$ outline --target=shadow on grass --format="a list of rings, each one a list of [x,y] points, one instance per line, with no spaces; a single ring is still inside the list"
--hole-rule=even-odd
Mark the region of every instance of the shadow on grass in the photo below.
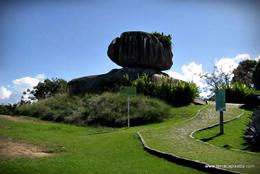
[[[254,111],[256,109],[260,107],[260,106],[256,104],[252,104],[250,105],[243,105],[239,107],[242,109],[244,109],[248,111]]]
[[[207,138],[203,138],[199,140],[202,140],[200,141],[207,142],[214,139],[215,138],[221,135],[224,135],[220,133],[219,133],[215,135]]]

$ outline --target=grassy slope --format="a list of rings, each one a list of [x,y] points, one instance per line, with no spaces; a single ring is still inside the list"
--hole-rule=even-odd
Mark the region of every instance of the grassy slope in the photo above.
[[[234,168],[231,170],[248,173],[257,173],[260,169],[260,154],[251,154],[235,151],[227,150],[213,146],[209,146],[209,145],[199,141],[194,141],[189,135],[195,130],[218,122],[218,116],[217,116],[213,106],[211,106],[206,109],[202,110],[202,112],[192,119],[173,125],[145,131],[142,132],[143,137],[145,140],[148,146],[166,152],[175,154],[189,159],[198,160],[213,165],[232,165],[236,164],[249,165],[256,165],[252,168]],[[228,107],[227,112],[225,112],[225,119],[227,120],[235,117],[241,113],[240,109],[232,107]]]
[[[194,135],[197,139],[205,139],[209,140],[207,142],[214,145],[221,147],[225,147],[229,149],[234,149],[245,150],[246,148],[245,142],[243,138],[244,132],[247,128],[248,123],[249,123],[252,112],[246,111],[245,110],[245,114],[240,117],[240,118],[225,124],[224,130],[225,134],[221,136],[216,136],[219,132],[219,127],[214,127],[209,129],[196,132]]]
[[[136,134],[138,130],[160,127],[183,121],[182,114],[188,110],[191,111],[185,115],[187,119],[202,107],[196,106],[191,106],[183,108],[173,109],[173,112],[179,114],[179,115],[162,123],[127,129],[89,128],[78,127],[70,125],[36,121],[31,122],[16,122],[5,120],[0,118],[0,136],[9,137],[16,140],[46,147],[55,152],[57,152],[57,155],[51,157],[37,158],[24,158],[8,159],[4,157],[0,157],[0,173],[10,174],[21,173],[79,173],[203,173],[196,170],[171,163],[151,155],[144,150]]]

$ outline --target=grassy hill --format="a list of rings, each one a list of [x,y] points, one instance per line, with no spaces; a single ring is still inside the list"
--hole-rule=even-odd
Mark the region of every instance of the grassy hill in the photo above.
[[[79,127],[71,125],[41,121],[37,119],[24,119],[24,117],[19,117],[18,121],[10,120],[0,116],[0,138],[5,139],[7,138],[14,142],[19,142],[32,144],[47,149],[54,154],[48,157],[35,158],[29,157],[23,157],[9,158],[0,154],[0,173],[6,174],[23,173],[50,173],[54,174],[67,173],[150,173],[202,173],[202,172],[186,167],[174,164],[151,155],[144,150],[141,143],[136,134],[137,131],[151,128],[155,128],[162,125],[170,125],[175,124],[189,118],[201,108],[201,106],[187,106],[189,107],[175,108],[169,111],[176,116],[169,119],[162,123],[135,127],[127,129],[128,128]]]
[[[198,106],[192,105],[174,108],[159,100],[141,96],[136,96],[131,99],[131,123],[137,126],[129,128],[116,128],[122,126],[126,126],[126,97],[117,94],[105,93],[100,95],[73,96],[61,95],[43,100],[33,104],[20,106],[15,112],[19,114],[30,115],[37,118],[20,116],[20,117],[0,116],[0,174],[29,173],[204,173],[194,169],[178,165],[152,155],[145,151],[136,133],[140,132],[148,146],[161,151],[174,154],[188,159],[201,161],[211,165],[219,165],[224,164],[231,165],[235,164],[252,165],[255,167],[247,168],[243,168],[227,169],[247,173],[254,173],[259,170],[259,154],[247,153],[232,150],[228,148],[223,148],[223,142],[238,148],[241,144],[241,138],[245,125],[251,112],[242,110],[237,107],[232,106],[228,106],[225,115],[225,120],[234,118],[242,114],[241,118],[243,121],[238,123],[235,121],[230,122],[225,130],[224,136],[220,136],[211,143],[216,145],[210,145],[202,142],[191,137],[196,130],[218,122],[218,117],[213,105],[203,106]],[[22,151],[30,151],[29,148],[33,148],[49,155],[38,157],[31,155],[18,154],[21,145],[26,148]],[[199,132],[196,136],[206,137],[214,135],[212,132]],[[81,125],[82,127],[61,123],[56,123],[38,120],[41,119]],[[7,154],[12,152],[11,146],[16,144],[18,148],[12,148],[16,155],[11,156]],[[6,146],[10,147],[8,151],[5,150]],[[140,122],[147,124],[139,126]],[[146,119],[140,121],[141,117]],[[92,122],[96,119],[99,122]],[[121,123],[120,126],[114,123]],[[217,147],[218,143],[222,147]]]
[[[15,110],[14,114],[20,115],[24,115],[41,118],[40,119],[58,122],[62,122],[79,125],[86,126],[94,126],[123,127],[127,126],[127,97],[119,94],[120,93],[103,93],[99,95],[95,94],[87,94],[83,96],[74,96],[66,94],[57,95],[43,100],[41,100],[35,103],[18,106]],[[151,98],[146,96],[138,95],[130,98],[130,111],[131,125],[141,125],[151,123],[160,122],[167,118],[169,118],[173,116],[171,112],[170,113],[171,107],[167,104],[159,99]]]

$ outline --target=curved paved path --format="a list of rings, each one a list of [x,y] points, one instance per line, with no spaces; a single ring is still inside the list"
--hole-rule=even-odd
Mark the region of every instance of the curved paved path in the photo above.
[[[204,143],[198,140],[193,139],[190,135],[196,130],[210,126],[210,125],[218,123],[219,119],[218,113],[215,110],[214,106],[210,104],[210,106],[200,111],[197,115],[190,119],[175,125],[153,129],[147,130],[140,133],[148,146],[154,149],[179,156],[188,159],[200,161],[211,165],[223,168],[227,170],[237,171],[244,173],[256,173],[260,171],[260,154],[251,153],[247,153],[239,151],[229,150]],[[235,118],[241,114],[243,114],[242,110],[237,108],[237,106],[228,106],[224,116],[225,121]]]

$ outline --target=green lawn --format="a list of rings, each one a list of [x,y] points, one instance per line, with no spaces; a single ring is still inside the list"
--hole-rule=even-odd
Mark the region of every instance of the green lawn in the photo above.
[[[243,136],[252,115],[252,112],[246,111],[244,112],[246,113],[239,118],[225,124],[224,127],[224,131],[225,131],[224,135],[219,135],[219,126],[208,129],[196,132],[194,135],[195,138],[200,139],[206,142],[214,145],[217,146],[229,149],[234,149],[245,150],[246,148],[245,142],[243,138]]]
[[[15,141],[37,145],[46,148],[56,153],[54,156],[37,158],[7,158],[0,155],[0,174],[16,174],[49,173],[53,174],[68,173],[122,173],[178,173],[202,173],[202,172],[186,167],[175,164],[154,156],[145,151],[141,143],[136,134],[137,131],[166,126],[179,123],[195,114],[201,107],[199,106],[189,106],[171,110],[177,116],[162,123],[130,128],[130,129],[123,128],[119,129],[106,128],[102,128],[79,127],[70,125],[46,122],[36,120],[30,121],[16,122],[4,119],[0,117],[0,137],[10,138]]]
[[[84,127],[40,121],[36,119],[31,119],[28,121],[11,121],[0,117],[0,138],[8,138],[14,141],[32,144],[47,148],[56,154],[52,156],[37,158],[8,158],[0,155],[0,174],[29,173],[123,173],[202,173],[202,172],[186,167],[174,164],[150,154],[146,152],[137,136],[136,132],[140,131],[145,140],[147,145],[153,148],[178,155],[189,159],[198,160],[213,165],[234,164],[251,165],[255,165],[255,167],[244,169],[238,168],[233,170],[245,173],[257,173],[260,169],[260,154],[246,153],[218,147],[227,144],[231,147],[239,149],[243,148],[241,144],[242,139],[239,139],[239,134],[243,131],[245,127],[244,123],[248,123],[248,117],[251,113],[246,110],[244,115],[239,118],[240,121],[235,120],[225,125],[225,139],[217,138],[213,140],[217,146],[211,146],[203,142],[191,138],[190,134],[195,130],[218,122],[218,115],[214,110],[214,106],[197,106],[192,105],[184,107],[173,108],[171,112],[174,117],[160,123],[130,128],[122,128],[118,129],[99,127],[100,128]],[[225,116],[226,120],[231,119],[242,113],[242,110],[232,106],[228,106]],[[211,128],[208,133],[199,132],[196,136],[206,137],[214,136],[218,128]],[[197,115],[195,114],[202,109]]]
[[[211,105],[200,112],[197,116],[179,123],[172,125],[161,127],[155,129],[151,129],[144,131],[140,131],[143,137],[149,147],[165,152],[175,154],[175,155],[189,159],[196,160],[212,165],[241,165],[246,167],[244,168],[228,168],[228,170],[232,170],[245,173],[258,173],[260,170],[260,154],[251,154],[238,151],[229,150],[210,145],[203,142],[194,140],[190,135],[195,130],[206,127],[213,124],[218,123],[219,119],[218,113],[216,113],[213,105]],[[242,110],[234,106],[228,106],[225,115],[224,119],[227,120],[234,118],[240,114],[243,113]]]

